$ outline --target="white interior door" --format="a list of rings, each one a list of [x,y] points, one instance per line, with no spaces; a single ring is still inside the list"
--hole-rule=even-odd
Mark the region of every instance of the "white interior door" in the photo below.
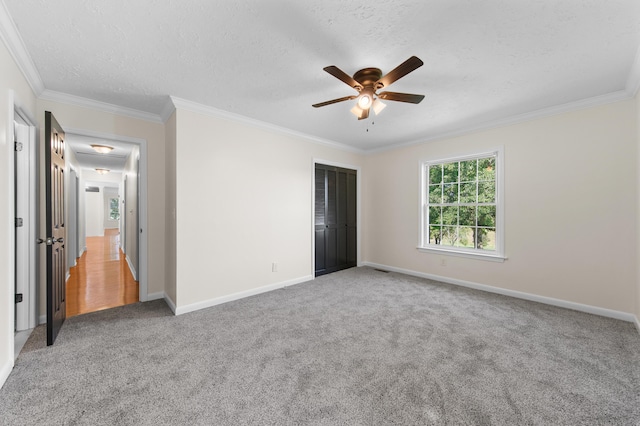
[[[35,327],[35,317],[31,318],[34,314],[31,305],[35,305],[35,294],[30,281],[33,277],[30,271],[35,243],[33,237],[35,233],[31,210],[35,209],[30,196],[33,192],[31,185],[35,185],[30,172],[30,161],[33,148],[30,139],[30,127],[25,124],[14,122],[14,129],[15,149],[14,153],[15,177],[15,290],[16,298],[15,321],[15,330],[20,331]]]

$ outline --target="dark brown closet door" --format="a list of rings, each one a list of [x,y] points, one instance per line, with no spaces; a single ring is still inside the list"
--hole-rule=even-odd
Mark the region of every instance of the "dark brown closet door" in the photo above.
[[[315,185],[316,189],[315,204],[315,272],[316,276],[356,266],[357,262],[357,201],[356,191],[357,171],[317,164],[315,171]]]

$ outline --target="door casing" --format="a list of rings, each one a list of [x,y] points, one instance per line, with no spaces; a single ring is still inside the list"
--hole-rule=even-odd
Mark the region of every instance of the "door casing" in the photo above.
[[[16,168],[11,175],[15,180],[11,186],[23,195],[18,202],[18,208],[23,224],[12,246],[16,249],[11,251],[14,257],[11,266],[16,268],[12,270],[12,279],[9,283],[18,283],[18,290],[23,296],[23,302],[13,305],[15,309],[15,331],[22,331],[32,329],[38,324],[37,308],[38,304],[37,280],[38,274],[38,253],[35,241],[39,233],[38,213],[39,205],[37,194],[39,189],[38,178],[38,149],[36,121],[29,112],[14,99],[13,122],[26,127],[23,140],[18,141],[24,144],[16,163]],[[15,127],[10,125],[12,136],[9,140],[16,141]],[[17,197],[13,196],[11,202],[15,202]],[[14,231],[10,235],[17,235]]]
[[[129,143],[134,144],[139,146],[140,152],[138,171],[139,176],[138,183],[140,190],[138,194],[139,212],[138,232],[139,236],[138,253],[138,265],[136,277],[139,283],[139,301],[143,302],[164,297],[159,293],[149,294],[148,289],[148,237],[149,231],[147,215],[148,208],[147,204],[148,178],[148,159],[147,142],[145,139],[114,134],[84,129],[65,127],[65,131],[67,135],[71,134],[81,136],[85,136],[102,139],[106,141],[112,141]],[[125,238],[136,238],[135,236],[129,235]]]

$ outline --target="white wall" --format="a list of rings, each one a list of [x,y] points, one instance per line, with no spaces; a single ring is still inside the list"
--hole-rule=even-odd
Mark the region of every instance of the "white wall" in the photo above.
[[[85,209],[86,207],[85,215],[86,237],[104,236],[104,232],[103,223],[104,219],[103,202],[103,197],[102,188],[99,192],[84,192],[85,202]]]
[[[304,139],[178,108],[176,114],[176,203],[167,209],[176,208],[176,303],[179,311],[205,305],[215,300],[242,292],[249,292],[270,285],[312,278],[312,188],[315,158],[358,166],[363,165],[361,155],[310,142]],[[272,262],[278,262],[278,272],[272,272]]]
[[[138,221],[138,162],[140,151],[138,147],[134,146],[127,160],[123,174],[127,179],[122,181],[122,194],[124,201],[121,205],[121,216],[124,227],[123,231],[126,235],[125,244],[123,250],[126,254],[129,264],[134,269],[132,272],[133,276],[137,278],[138,260],[138,242],[137,238],[139,230]],[[126,191],[123,189],[126,184]]]
[[[628,313],[636,311],[635,290],[637,286],[637,193],[638,144],[635,124],[637,120],[632,101],[626,101],[413,146],[368,156],[366,161],[365,194],[365,234],[367,261],[426,274],[430,274]],[[463,153],[486,150],[500,145],[505,147],[505,243],[508,260],[502,263],[417,252],[419,217],[419,159],[444,158]],[[446,258],[446,266],[439,265],[442,258]]]
[[[177,290],[176,273],[176,265],[177,259],[176,246],[177,242],[176,229],[176,145],[177,129],[176,116],[177,112],[174,112],[165,123],[165,127],[166,160],[165,164],[166,176],[166,208],[165,212],[166,222],[165,227],[166,242],[167,246],[165,252],[166,256],[164,273],[166,278],[165,291],[166,299],[171,303],[171,307],[175,312],[175,306]]]
[[[635,98],[635,119],[638,157],[637,158],[636,172],[638,181],[637,186],[636,198],[637,202],[636,208],[637,228],[637,233],[636,246],[638,251],[640,252],[640,92],[637,92]],[[637,273],[636,280],[636,292],[635,299],[636,307],[635,311],[636,319],[636,325],[640,332],[640,261],[636,260]]]
[[[116,172],[112,172],[102,175],[90,169],[82,169],[82,173],[80,181],[80,197],[84,198],[85,212],[85,237],[104,236],[104,228],[118,228],[120,221],[110,221],[106,219],[107,203],[106,199],[112,196],[118,196],[122,179],[122,173]],[[99,192],[86,192],[86,186],[93,186],[99,188]]]
[[[65,241],[66,241],[67,270],[76,264],[76,258],[77,250],[73,250],[77,247],[79,238],[77,234],[75,237],[75,242],[71,241],[72,236],[70,231],[75,213],[71,211],[74,204],[71,199],[76,195],[72,193],[73,189],[72,179],[73,179],[71,171],[74,171],[79,178],[79,165],[76,157],[72,149],[67,145],[65,149],[65,173],[64,177],[65,193],[65,207],[67,234]],[[79,225],[80,218],[76,217],[75,219]],[[79,200],[75,200],[76,204]]]
[[[14,230],[13,226],[14,206],[13,187],[14,183],[13,132],[13,105],[16,101],[31,115],[35,117],[36,111],[36,101],[35,96],[3,43],[0,42],[0,201],[0,373],[0,386],[4,383],[13,366],[14,350],[14,294],[15,276],[14,263],[15,259],[14,246]]]

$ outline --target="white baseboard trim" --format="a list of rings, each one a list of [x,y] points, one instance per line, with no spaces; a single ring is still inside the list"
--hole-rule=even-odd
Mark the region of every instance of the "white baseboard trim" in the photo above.
[[[569,309],[630,322],[636,322],[636,326],[640,328],[635,315],[628,313],[558,299],[512,290],[500,288],[488,285],[471,282],[432,274],[424,273],[365,261],[363,265],[375,268],[433,280],[474,289],[503,295]]]
[[[6,361],[4,365],[0,369],[0,388],[2,387],[8,378],[12,370],[14,365],[13,360],[13,356],[9,359],[11,360]]]
[[[165,295],[164,293],[163,298],[171,310],[174,314],[174,315],[178,315],[176,313],[176,305],[174,301],[166,294]]]
[[[164,292],[155,292],[157,293],[153,293],[149,294],[146,301],[158,300],[163,299],[167,304],[173,313],[175,314],[176,309],[174,301]]]
[[[137,271],[136,270],[133,266],[131,261],[128,255],[126,255],[125,258],[131,272],[135,281],[138,281]]]
[[[147,295],[147,301],[157,300],[159,299],[163,299],[166,297],[164,292],[157,292],[155,293],[151,293]]]
[[[46,314],[45,315],[41,315],[39,318],[39,322],[38,323],[39,325],[46,324],[47,321]]]
[[[635,325],[637,329],[637,330],[640,334],[640,321],[638,317],[636,315],[635,317]]]
[[[180,315],[191,312],[236,300],[271,291],[294,285],[299,284],[313,280],[313,276],[308,275],[302,277],[286,281],[268,285],[248,290],[195,303],[183,306],[178,306],[174,311],[175,315]]]

